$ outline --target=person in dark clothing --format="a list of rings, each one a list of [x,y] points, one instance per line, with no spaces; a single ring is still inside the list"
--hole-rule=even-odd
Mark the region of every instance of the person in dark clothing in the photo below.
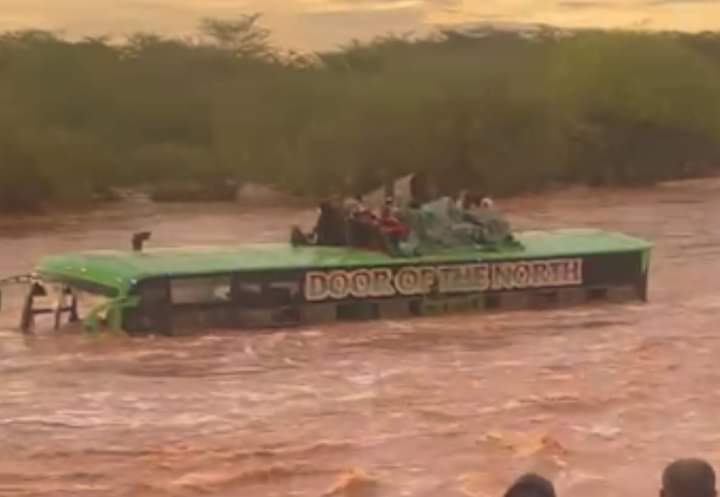
[[[352,213],[348,219],[350,245],[357,248],[374,248],[376,239],[375,235],[377,227],[377,221],[370,211],[364,210],[360,210]]]
[[[316,244],[326,246],[343,246],[347,244],[347,239],[345,218],[341,207],[331,200],[320,202],[320,212],[314,232]]]
[[[550,481],[534,473],[530,473],[524,475],[514,482],[506,492],[503,497],[556,497],[554,486]]]
[[[417,209],[418,208],[425,203],[431,200],[431,195],[430,191],[431,187],[429,177],[425,172],[414,173],[410,180],[409,187],[411,200],[410,201],[410,207]]]
[[[662,476],[662,487],[660,491],[660,497],[716,497],[716,479],[714,471],[711,465],[702,459],[679,459],[668,465],[665,469]]]

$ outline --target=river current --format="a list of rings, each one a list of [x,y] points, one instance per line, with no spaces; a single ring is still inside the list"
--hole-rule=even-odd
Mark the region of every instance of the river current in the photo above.
[[[656,243],[651,262],[650,301],[644,304],[596,305],[564,310],[465,315],[267,331],[206,331],[179,338],[130,338],[112,335],[87,336],[72,330],[54,333],[42,325],[35,336],[25,337],[15,331],[21,294],[9,292],[0,319],[0,495],[11,497],[196,497],[304,497],[497,496],[522,471],[538,471],[554,479],[561,496],[612,497],[655,494],[662,467],[675,457],[698,455],[720,465],[720,435],[715,418],[720,407],[720,334],[720,296],[716,277],[720,279],[720,180],[698,180],[639,190],[569,190],[500,201],[516,228],[597,227],[645,237]],[[66,250],[127,247],[132,231],[153,230],[152,245],[210,244],[284,240],[292,223],[311,224],[314,212],[295,208],[249,208],[238,205],[157,205],[138,203],[112,206],[93,213],[0,219],[0,275],[27,272],[39,256]]]

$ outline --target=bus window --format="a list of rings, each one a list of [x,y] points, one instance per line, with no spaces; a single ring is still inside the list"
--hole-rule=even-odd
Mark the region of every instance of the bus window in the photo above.
[[[170,281],[171,299],[173,304],[199,304],[228,302],[230,298],[231,276],[214,276],[212,277],[199,277],[175,278]]]
[[[298,302],[300,287],[299,282],[289,281],[262,282],[257,279],[251,280],[244,279],[242,275],[236,278],[233,293],[233,299],[239,306],[249,308],[275,308],[293,305]]]
[[[144,305],[151,306],[157,304],[166,304],[168,299],[168,292],[167,281],[164,279],[150,279],[142,282],[139,286],[138,292]]]
[[[263,301],[263,288],[260,283],[246,282],[237,282],[233,292],[233,300],[243,307],[254,307],[261,306]]]
[[[266,300],[269,306],[273,307],[280,306],[288,306],[297,303],[300,290],[300,285],[296,282],[277,282],[268,284],[266,292]]]

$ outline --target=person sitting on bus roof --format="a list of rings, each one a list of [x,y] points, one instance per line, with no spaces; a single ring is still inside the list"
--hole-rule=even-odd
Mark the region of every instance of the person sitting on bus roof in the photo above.
[[[405,224],[401,222],[397,215],[397,208],[392,197],[387,197],[381,210],[381,214],[379,220],[379,226],[382,231],[390,240],[395,245],[401,241],[407,239],[410,233],[410,228]]]
[[[313,232],[316,244],[323,246],[342,246],[347,245],[347,238],[345,216],[343,215],[342,208],[337,199],[331,198],[320,203],[319,209],[320,209],[318,220]]]
[[[348,239],[349,245],[359,248],[374,249],[378,248],[377,238],[378,224],[378,218],[368,209],[359,203],[355,203],[348,212],[347,222],[348,228]]]
[[[460,196],[458,207],[462,210],[466,211],[485,206],[490,205],[491,207],[492,202],[489,198],[484,196],[477,192],[469,191],[463,191]]]
[[[410,195],[410,208],[414,209],[418,209],[426,203],[432,200],[433,196],[433,187],[431,184],[431,180],[427,173],[423,172],[419,172],[412,175],[409,185]]]
[[[516,243],[510,224],[503,214],[496,208],[494,202],[488,197],[475,195],[467,202],[468,208],[463,211],[463,220],[478,227],[478,242],[483,244],[496,245],[501,242]]]

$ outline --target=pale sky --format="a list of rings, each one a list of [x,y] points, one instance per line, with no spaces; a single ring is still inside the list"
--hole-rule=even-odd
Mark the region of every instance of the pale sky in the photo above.
[[[0,30],[30,28],[58,30],[72,36],[107,34],[121,36],[140,31],[151,31],[179,35],[192,33],[199,19],[210,16],[230,18],[241,14],[259,12],[264,14],[263,24],[272,30],[277,44],[301,50],[328,48],[354,38],[363,39],[388,32],[421,32],[437,25],[485,22],[502,23],[545,23],[568,27],[607,27],[656,29],[707,30],[720,29],[720,0],[0,0]]]

